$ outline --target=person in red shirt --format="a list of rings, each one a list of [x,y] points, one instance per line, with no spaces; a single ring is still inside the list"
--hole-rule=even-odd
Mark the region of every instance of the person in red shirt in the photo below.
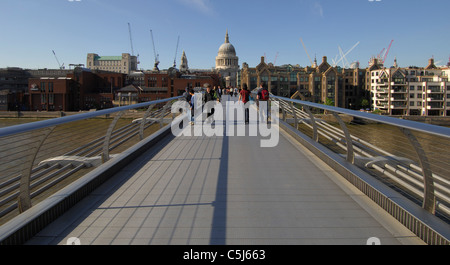
[[[242,101],[244,105],[249,101],[250,93],[250,91],[249,91],[246,83],[243,84],[243,89],[240,91],[239,96],[239,101]],[[249,122],[249,108],[246,107],[245,110],[245,123],[248,124]]]

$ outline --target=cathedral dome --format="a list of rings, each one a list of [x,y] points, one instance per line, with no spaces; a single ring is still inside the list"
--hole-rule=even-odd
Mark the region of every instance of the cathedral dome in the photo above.
[[[225,39],[225,43],[222,44],[219,49],[218,55],[231,55],[235,56],[236,54],[236,52],[234,46],[229,42],[229,38],[228,33],[227,31]]]
[[[216,57],[216,65],[215,69],[222,77],[225,80],[226,86],[233,86],[233,87],[237,86],[237,74],[239,70],[239,59],[236,55],[236,51],[233,45],[229,42],[228,29],[225,37],[225,41],[219,48],[218,54]]]

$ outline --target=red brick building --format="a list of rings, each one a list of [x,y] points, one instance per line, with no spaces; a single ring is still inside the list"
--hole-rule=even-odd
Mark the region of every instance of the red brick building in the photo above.
[[[96,71],[92,72],[81,68],[78,68],[68,73],[65,77],[50,77],[30,78],[28,81],[29,85],[30,103],[30,110],[35,111],[75,111],[113,107],[113,92],[118,89],[122,88],[126,79],[126,75],[118,73]]]
[[[128,85],[115,91],[115,105],[126,105],[179,96],[183,94],[186,88],[198,88],[202,87],[207,83],[216,86],[220,85],[220,77],[217,73],[211,72],[199,72],[187,74],[183,74],[172,68],[166,71],[156,72],[149,71],[145,72],[138,72],[128,75]]]
[[[79,98],[75,81],[70,78],[59,77],[61,78],[30,78],[29,80],[30,110],[35,111],[35,110],[44,111],[68,111],[73,110],[79,106]]]
[[[200,72],[188,74],[183,74],[172,68],[166,71],[156,72],[149,71],[145,72],[135,72],[128,75],[124,74],[97,70],[92,71],[87,69],[77,68],[64,74],[66,76],[56,77],[38,77],[28,79],[29,91],[29,100],[30,110],[35,111],[73,111],[110,108],[115,106],[132,104],[173,97],[182,95],[187,87],[191,88],[202,87],[207,83],[217,87],[220,83],[220,76],[213,72]]]

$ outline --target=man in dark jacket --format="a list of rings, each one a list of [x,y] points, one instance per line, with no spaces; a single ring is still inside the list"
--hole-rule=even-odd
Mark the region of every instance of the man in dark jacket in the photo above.
[[[215,91],[211,89],[211,85],[209,84],[207,84],[206,87],[205,99],[205,103],[208,103],[210,101],[214,101],[216,100],[215,95]],[[212,108],[207,110],[207,121],[209,121],[212,119],[210,118],[214,113],[214,108]]]

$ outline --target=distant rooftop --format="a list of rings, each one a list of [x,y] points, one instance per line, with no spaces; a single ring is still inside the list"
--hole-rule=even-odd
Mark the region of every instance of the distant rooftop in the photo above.
[[[96,55],[95,60],[100,61],[120,61],[122,60],[122,56],[97,56]]]

